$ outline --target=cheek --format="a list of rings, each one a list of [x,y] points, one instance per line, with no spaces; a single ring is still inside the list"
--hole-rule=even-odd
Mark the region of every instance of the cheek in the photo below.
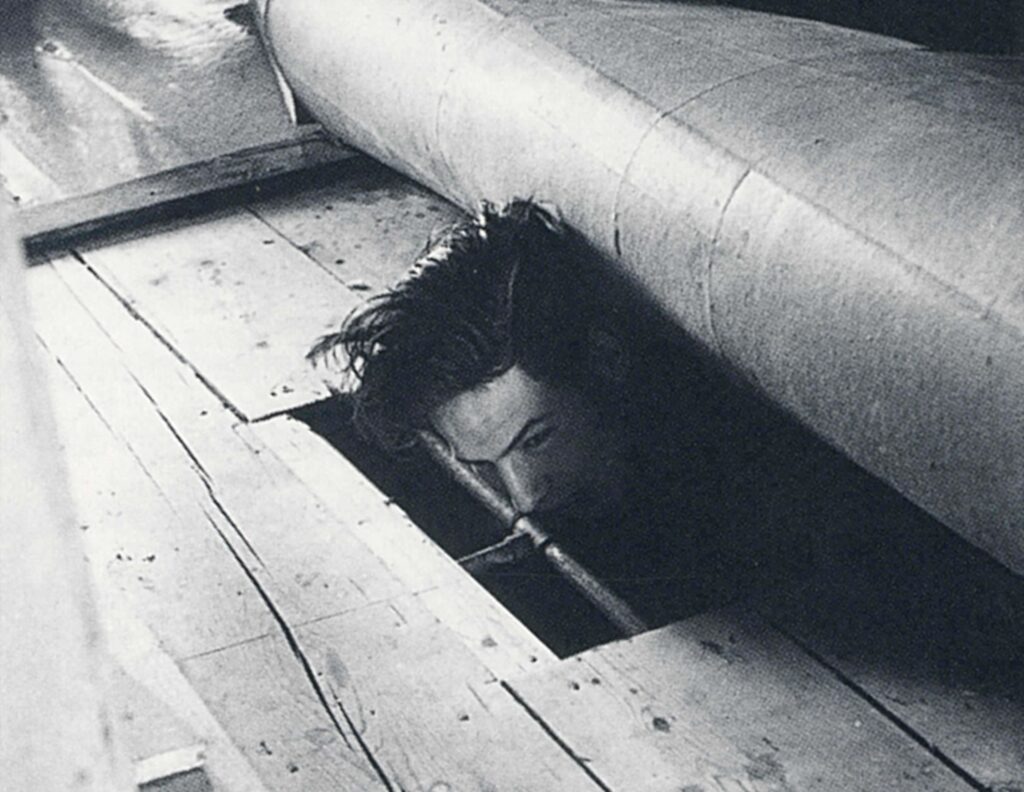
[[[602,469],[606,467],[603,462],[607,455],[608,450],[592,427],[585,427],[569,436],[553,450],[550,459],[554,472],[562,478],[574,480],[587,480],[599,477]]]

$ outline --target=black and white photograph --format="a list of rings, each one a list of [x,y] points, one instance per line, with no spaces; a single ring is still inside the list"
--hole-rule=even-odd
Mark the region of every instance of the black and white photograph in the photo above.
[[[0,788],[14,792],[1024,792],[1024,0],[0,0]]]

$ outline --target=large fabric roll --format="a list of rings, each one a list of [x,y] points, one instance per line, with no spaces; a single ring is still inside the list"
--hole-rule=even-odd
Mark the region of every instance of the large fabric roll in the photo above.
[[[932,52],[899,41],[807,21],[709,5],[632,0],[325,0],[257,1],[271,51],[297,95],[317,117],[346,140],[462,205],[526,194],[550,201],[678,325],[830,443],[1020,574],[1024,568],[1024,60]]]

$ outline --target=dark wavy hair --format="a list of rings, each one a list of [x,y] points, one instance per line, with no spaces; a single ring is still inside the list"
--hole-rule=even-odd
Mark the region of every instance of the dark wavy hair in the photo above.
[[[416,432],[429,427],[430,413],[454,396],[487,383],[517,364],[536,379],[562,384],[579,381],[584,367],[586,337],[591,318],[578,284],[587,257],[583,243],[550,212],[530,200],[516,199],[501,207],[485,202],[476,215],[436,233],[407,275],[395,288],[368,301],[345,320],[338,332],[322,337],[306,357],[332,362],[357,379],[358,387],[352,395],[356,426],[384,447],[395,450],[415,442]]]

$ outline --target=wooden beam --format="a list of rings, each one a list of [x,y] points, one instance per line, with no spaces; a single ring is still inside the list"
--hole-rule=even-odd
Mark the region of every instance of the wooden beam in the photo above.
[[[61,248],[86,238],[177,216],[204,211],[258,195],[271,182],[304,170],[334,166],[359,157],[357,152],[341,144],[317,127],[297,137],[244,149],[207,160],[191,163],[125,182],[91,193],[27,207],[18,212],[25,246],[33,255]]]

